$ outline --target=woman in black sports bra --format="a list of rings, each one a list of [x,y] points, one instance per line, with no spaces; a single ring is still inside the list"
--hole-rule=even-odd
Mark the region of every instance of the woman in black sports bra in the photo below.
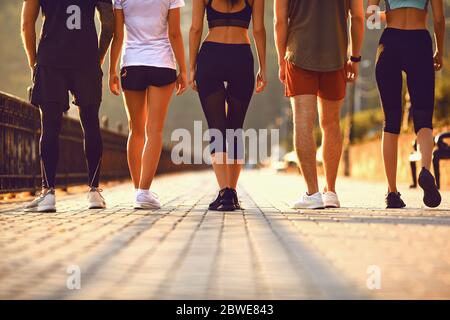
[[[263,91],[266,85],[266,34],[264,24],[264,0],[193,0],[193,16],[190,34],[190,81],[192,88],[198,92],[208,124],[211,138],[211,150],[213,166],[220,189],[217,199],[210,204],[209,210],[232,211],[240,208],[236,187],[244,158],[243,135],[242,130],[245,118],[254,90],[258,93]],[[255,86],[254,61],[247,30],[253,17],[253,35],[258,53],[259,71],[256,78],[256,90]],[[209,32],[200,49],[201,40],[205,13],[206,13],[209,27]]]

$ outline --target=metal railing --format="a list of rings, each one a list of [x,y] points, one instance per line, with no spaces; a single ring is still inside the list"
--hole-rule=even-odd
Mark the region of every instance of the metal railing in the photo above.
[[[0,193],[22,192],[26,191],[35,192],[41,186],[40,177],[39,145],[40,129],[40,116],[39,109],[28,103],[10,95],[0,92]],[[60,140],[60,152],[56,180],[57,187],[65,188],[71,185],[87,184],[87,172],[83,146],[83,133],[79,121],[64,116]],[[127,139],[125,135],[102,129],[102,135],[104,147],[102,163],[102,181],[107,181],[125,179],[129,177],[126,152]]]

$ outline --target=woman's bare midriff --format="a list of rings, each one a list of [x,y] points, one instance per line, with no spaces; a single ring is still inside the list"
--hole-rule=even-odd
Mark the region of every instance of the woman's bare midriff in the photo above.
[[[227,26],[225,27],[217,27],[210,29],[205,39],[205,41],[215,42],[229,44],[250,44],[250,39],[248,35],[248,30],[241,27],[233,27]]]
[[[387,12],[386,15],[387,27],[392,28],[407,30],[427,29],[427,12],[423,10],[412,8],[400,8]]]

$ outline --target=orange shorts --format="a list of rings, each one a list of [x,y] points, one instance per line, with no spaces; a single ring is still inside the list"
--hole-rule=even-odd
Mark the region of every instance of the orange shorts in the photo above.
[[[295,65],[289,62],[286,62],[286,80],[285,93],[287,97],[292,97],[302,95],[315,95],[326,100],[331,100],[335,101],[344,99],[346,94],[346,73],[344,68],[336,71],[326,72],[321,72],[306,70]]]

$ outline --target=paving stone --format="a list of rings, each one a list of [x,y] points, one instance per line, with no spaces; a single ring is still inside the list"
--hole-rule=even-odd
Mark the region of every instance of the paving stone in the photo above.
[[[163,204],[162,210],[140,211],[132,209],[134,190],[129,182],[106,189],[104,195],[108,202],[108,209],[87,211],[84,194],[59,195],[57,214],[22,213],[23,203],[0,204],[0,299],[288,299],[393,299],[450,299],[450,192],[443,192],[443,205],[437,209],[423,208],[420,190],[408,190],[402,185],[407,210],[383,210],[385,184],[339,178],[338,189],[343,208],[328,210],[293,210],[288,206],[306,190],[300,176],[261,171],[244,171],[238,190],[245,210],[231,213],[210,212],[206,208],[217,192],[213,173],[209,171],[159,176],[154,182],[155,190]],[[67,268],[75,265],[81,269],[81,290],[69,290],[66,285],[68,277]],[[381,288],[373,291],[367,287],[371,265],[379,269],[381,276]]]

